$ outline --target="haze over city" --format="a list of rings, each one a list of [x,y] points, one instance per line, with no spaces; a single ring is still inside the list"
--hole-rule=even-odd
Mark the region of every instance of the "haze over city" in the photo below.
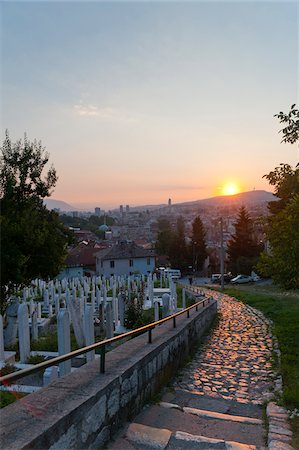
[[[50,161],[56,168],[59,180],[52,197],[80,207],[96,206],[111,208],[123,204],[133,205],[166,203],[170,196],[175,203],[254,189],[272,190],[263,176],[282,162],[295,165],[298,160],[298,148],[289,144],[281,144],[280,125],[274,114],[288,110],[298,97],[298,4],[285,2],[104,2],[42,2],[5,2],[1,3],[2,29],[2,128],[9,130],[12,141],[22,138],[25,131],[30,140],[40,139],[50,154]],[[230,182],[235,186],[230,191],[227,186]]]

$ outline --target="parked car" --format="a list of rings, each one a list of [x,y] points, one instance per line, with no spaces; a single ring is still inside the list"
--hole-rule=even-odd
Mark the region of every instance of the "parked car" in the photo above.
[[[213,284],[217,284],[221,282],[221,274],[212,274],[211,279],[211,283]]]
[[[221,282],[221,274],[212,274],[211,279],[211,283],[214,284],[220,284]],[[224,281],[225,283],[229,283],[231,281],[232,277],[230,273],[225,273],[224,276]]]
[[[166,277],[169,277],[173,279],[177,279],[181,278],[181,271],[178,269],[174,269],[166,268],[164,272]]]
[[[248,275],[242,275],[240,274],[231,280],[231,283],[235,284],[239,284],[248,283],[253,281],[252,277]]]

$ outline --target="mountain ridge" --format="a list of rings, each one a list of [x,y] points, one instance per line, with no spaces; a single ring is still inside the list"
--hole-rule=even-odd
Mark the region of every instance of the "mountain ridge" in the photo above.
[[[176,208],[176,207],[202,206],[209,205],[211,206],[219,204],[239,204],[237,203],[251,204],[255,203],[257,204],[266,203],[272,201],[277,201],[278,199],[273,193],[263,190],[254,190],[239,193],[234,195],[226,196],[228,195],[216,196],[187,202],[173,203],[172,207]],[[90,211],[94,208],[80,208],[73,206],[62,200],[58,200],[49,198],[44,200],[44,202],[48,209],[59,209],[63,212],[78,211]],[[134,206],[130,206],[130,210],[141,210],[150,209],[150,210],[167,207],[167,203],[163,204],[157,204]],[[112,211],[116,211],[119,208],[108,208]],[[100,202],[94,205],[97,206]]]

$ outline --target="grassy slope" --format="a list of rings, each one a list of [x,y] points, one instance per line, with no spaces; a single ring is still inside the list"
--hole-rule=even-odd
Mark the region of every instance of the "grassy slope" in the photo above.
[[[228,287],[224,290],[227,294],[231,295],[263,312],[266,316],[272,320],[274,325],[273,331],[278,340],[281,353],[281,373],[283,380],[283,396],[281,402],[294,411],[295,408],[299,409],[299,292],[294,292],[290,293],[282,291],[272,286],[265,287],[256,285],[257,286],[245,286],[233,288]],[[295,434],[295,445],[299,450],[299,417],[295,417],[292,421],[293,430]]]

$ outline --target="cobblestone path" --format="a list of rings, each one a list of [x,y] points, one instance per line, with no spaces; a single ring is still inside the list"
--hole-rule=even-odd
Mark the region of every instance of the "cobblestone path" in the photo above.
[[[220,319],[209,338],[188,366],[184,369],[174,383],[174,387],[190,391],[195,393],[235,400],[242,403],[248,403],[261,404],[270,398],[274,383],[270,360],[273,347],[273,343],[269,321],[258,311],[226,295],[222,295],[219,304]],[[210,291],[211,295],[216,296],[215,291]]]

